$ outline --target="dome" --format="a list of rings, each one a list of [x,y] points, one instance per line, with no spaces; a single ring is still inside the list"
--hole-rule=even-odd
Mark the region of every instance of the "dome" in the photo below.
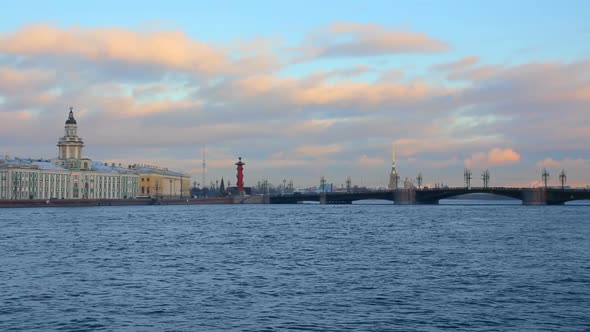
[[[73,113],[73,109],[71,108],[70,108],[69,116],[65,123],[66,124],[77,124],[77,122],[74,117]]]

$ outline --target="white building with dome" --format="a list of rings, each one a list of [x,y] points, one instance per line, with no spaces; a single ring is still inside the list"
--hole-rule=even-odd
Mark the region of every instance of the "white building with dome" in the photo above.
[[[139,172],[130,168],[119,165],[94,162],[90,159],[83,157],[84,142],[77,134],[77,122],[74,117],[73,109],[70,108],[69,116],[65,123],[65,135],[58,140],[58,158],[50,160],[41,160],[11,158],[7,156],[0,158],[0,199],[120,199],[135,198],[138,194],[139,186],[138,182]]]

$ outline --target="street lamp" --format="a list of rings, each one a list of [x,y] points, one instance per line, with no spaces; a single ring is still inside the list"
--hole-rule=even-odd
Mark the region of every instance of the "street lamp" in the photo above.
[[[489,170],[485,170],[482,174],[482,176],[483,184],[484,188],[488,188],[490,176]]]
[[[346,183],[347,193],[351,193],[351,187],[352,189],[351,183],[351,179],[350,177],[351,176],[347,177]]]
[[[545,189],[547,189],[547,184],[550,176],[548,170],[544,168],[542,172],[542,177],[544,184]]]
[[[471,184],[470,182],[472,178],[472,173],[469,169],[465,169],[464,174],[464,176],[466,187],[469,191],[471,188]]]
[[[561,184],[561,188],[562,190],[565,189],[565,185],[567,180],[567,176],[566,175],[565,170],[562,169],[562,170],[559,175],[559,177]]]

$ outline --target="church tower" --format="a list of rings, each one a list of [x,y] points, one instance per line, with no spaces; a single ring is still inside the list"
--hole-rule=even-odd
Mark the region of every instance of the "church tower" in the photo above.
[[[390,190],[394,190],[398,188],[399,176],[396,170],[396,164],[395,147],[393,147],[392,152],[392,166],[390,175],[389,179],[389,183],[388,187]]]
[[[59,139],[58,145],[59,151],[58,159],[53,161],[56,164],[67,169],[91,170],[91,160],[82,158],[82,154],[84,145],[83,139],[77,136],[77,122],[74,117],[73,110],[71,106],[68,118],[65,123],[65,135]]]

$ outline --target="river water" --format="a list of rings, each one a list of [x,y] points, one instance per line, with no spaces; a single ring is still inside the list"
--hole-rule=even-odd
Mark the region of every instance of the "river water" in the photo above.
[[[295,330],[323,331],[590,331],[590,206],[419,206],[363,205],[334,206],[306,205],[212,205],[208,206],[172,206],[0,209],[0,330],[213,331],[272,331]]]

